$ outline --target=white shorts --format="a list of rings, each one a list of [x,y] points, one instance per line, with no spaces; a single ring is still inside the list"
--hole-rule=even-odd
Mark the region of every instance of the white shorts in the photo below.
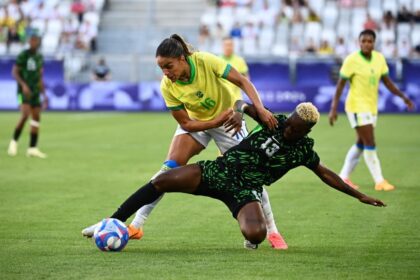
[[[179,124],[175,133],[175,136],[183,134],[189,134],[196,140],[206,148],[209,142],[213,139],[222,154],[232,147],[240,143],[248,134],[245,121],[242,121],[241,136],[239,133],[232,137],[233,131],[228,132],[230,133],[225,132],[225,128],[222,126],[220,127],[197,132],[189,132],[183,129]]]
[[[370,112],[355,113],[351,112],[346,112],[347,114],[348,119],[352,128],[368,125],[373,125],[373,127],[376,127],[377,119],[377,115],[374,114]]]

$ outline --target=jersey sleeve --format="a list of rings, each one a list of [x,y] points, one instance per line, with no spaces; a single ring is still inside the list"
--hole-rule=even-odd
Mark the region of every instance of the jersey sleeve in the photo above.
[[[353,75],[354,73],[354,69],[351,57],[349,55],[344,61],[341,67],[340,72],[339,74],[341,78],[346,80],[350,79]]]
[[[231,65],[219,57],[215,55],[208,53],[203,53],[203,59],[207,65],[209,65],[212,70],[216,75],[218,77],[220,77],[226,79],[231,69]]]
[[[313,169],[319,165],[320,159],[318,155],[313,149],[314,141],[311,139],[309,139],[309,140],[305,146],[304,148],[305,150],[304,161],[303,165],[310,169]]]
[[[184,104],[181,101],[174,97],[169,88],[166,81],[165,82],[165,78],[163,78],[161,82],[161,87],[160,85],[162,96],[165,102],[167,108],[172,111],[180,110],[184,108]]]
[[[25,52],[22,52],[17,56],[16,61],[16,65],[21,68],[25,67],[26,59]]]

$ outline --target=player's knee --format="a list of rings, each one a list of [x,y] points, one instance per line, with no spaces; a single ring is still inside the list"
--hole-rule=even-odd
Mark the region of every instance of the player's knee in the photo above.
[[[245,238],[249,241],[254,244],[259,244],[264,241],[265,238],[267,233],[266,226],[264,222],[260,222],[256,223],[248,224],[241,228],[243,234]]]
[[[161,173],[153,179],[152,178],[152,183],[158,191],[163,192],[165,192],[165,188],[168,184],[170,182],[170,178],[166,173],[166,171],[170,170],[179,166],[179,164],[174,160],[169,160],[165,161],[161,168]]]

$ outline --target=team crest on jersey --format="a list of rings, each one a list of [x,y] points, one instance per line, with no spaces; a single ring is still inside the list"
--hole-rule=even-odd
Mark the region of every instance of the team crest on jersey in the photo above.
[[[196,94],[196,96],[199,98],[201,98],[205,95],[200,91],[199,90]]]
[[[29,58],[27,61],[27,70],[30,71],[35,71],[36,69],[36,63],[34,59],[33,58]]]

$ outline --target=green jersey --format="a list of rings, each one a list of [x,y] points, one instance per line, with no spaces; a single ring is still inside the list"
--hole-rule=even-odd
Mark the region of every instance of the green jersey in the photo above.
[[[198,162],[203,168],[203,180],[212,186],[226,186],[226,182],[222,183],[221,181],[227,180],[240,187],[258,189],[265,185],[269,185],[278,180],[290,170],[302,165],[312,169],[318,165],[320,160],[318,154],[313,150],[314,140],[306,136],[295,143],[290,143],[286,142],[283,135],[285,124],[287,117],[284,115],[276,115],[279,124],[275,131],[271,131],[266,127],[259,125],[239,144],[228,150],[225,154],[214,161],[210,161]]]
[[[41,90],[41,83],[42,73],[41,73],[43,66],[43,57],[41,54],[32,52],[28,49],[21,52],[17,57],[16,64],[19,68],[19,73],[22,78],[31,90],[32,94],[39,94]],[[22,88],[18,83],[18,93],[22,93]]]

